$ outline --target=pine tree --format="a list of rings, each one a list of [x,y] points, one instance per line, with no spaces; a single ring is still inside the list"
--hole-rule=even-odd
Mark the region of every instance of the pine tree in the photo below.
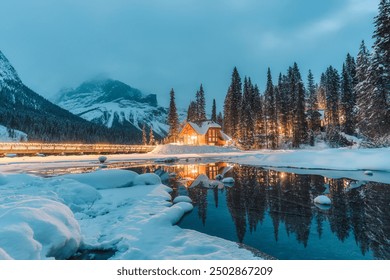
[[[240,122],[240,142],[242,146],[246,149],[250,149],[253,145],[254,137],[254,116],[252,108],[253,100],[253,87],[249,78],[249,81],[245,76],[244,83],[243,94],[242,99],[240,113],[241,111]]]
[[[217,116],[216,122],[220,125],[223,126],[223,117],[221,112],[219,112]]]
[[[238,72],[236,66],[233,71],[232,76],[231,83],[228,89],[227,96],[226,94],[224,105],[224,129],[226,133],[234,139],[238,141],[240,134],[240,128],[239,126],[240,122],[239,118],[241,113],[239,112],[242,96],[241,79]]]
[[[205,96],[202,84],[201,83],[199,91],[197,93],[197,110],[198,116],[197,121],[200,122],[204,121],[207,119],[206,115],[206,111],[205,106],[206,108],[205,100]]]
[[[318,105],[316,93],[316,87],[314,81],[314,77],[311,71],[312,70],[309,70],[308,75],[307,93],[308,97],[308,110],[310,111],[314,111],[318,110]]]
[[[356,68],[356,74],[357,84],[355,85],[355,89],[357,101],[356,108],[355,110],[357,114],[356,118],[357,122],[357,126],[361,135],[367,136],[367,132],[369,125],[369,119],[370,115],[369,113],[370,109],[372,87],[369,81],[369,70],[371,67],[371,61],[369,52],[366,47],[364,41],[362,41],[360,47],[359,52],[357,57]]]
[[[355,89],[356,81],[355,77],[356,75],[356,66],[353,57],[349,54],[347,54],[346,60],[344,64],[343,64],[341,80],[341,96],[340,105],[341,119],[340,123],[342,127],[342,131],[350,135],[354,134],[355,128],[355,117],[354,108],[356,105],[356,97],[354,87]]]
[[[188,108],[187,113],[187,121],[192,122],[196,122],[198,118],[197,113],[197,106],[196,102],[192,101],[191,101]]]
[[[155,145],[155,140],[153,131],[152,126],[150,126],[149,137],[149,145]]]
[[[148,144],[146,130],[145,124],[143,124],[142,131],[142,143],[143,145],[147,145]]]
[[[288,126],[292,133],[292,147],[297,148],[302,144],[307,143],[308,138],[307,131],[307,126],[305,110],[305,90],[304,85],[302,81],[300,72],[297,63],[294,63],[293,67],[290,67],[288,71],[288,85],[289,95],[287,99],[289,104],[288,115]]]
[[[340,87],[340,77],[337,70],[330,65],[325,72],[325,77],[324,86],[326,97],[326,123],[327,121],[326,135],[328,142],[333,146],[340,146],[340,133],[339,107]]]
[[[263,98],[260,94],[260,92],[257,85],[255,85],[254,88],[254,105],[253,109],[255,114],[255,123],[254,134],[255,140],[254,147],[258,149],[259,148],[264,148],[265,146],[265,139],[264,118],[265,120],[263,106],[264,102]]]
[[[211,119],[214,123],[215,122],[217,121],[216,106],[216,102],[214,98],[213,101],[212,108]]]
[[[315,142],[315,136],[320,132],[321,124],[321,115],[318,110],[317,91],[316,86],[314,83],[314,78],[312,73],[309,69],[308,78],[307,92],[308,97],[307,108],[308,106],[307,115],[308,119],[309,137],[309,141],[310,145],[314,146]]]
[[[267,140],[266,145],[267,148],[276,149],[278,145],[277,132],[277,120],[276,116],[277,116],[275,100],[274,87],[272,82],[272,78],[270,68],[268,68],[267,75],[267,79],[266,90],[264,94],[265,98],[265,131]]]
[[[278,107],[277,105],[278,115],[278,124],[280,127],[279,133],[280,131],[281,142],[287,143],[288,142],[289,134],[288,121],[290,113],[289,110],[289,95],[288,80],[287,76],[283,75],[280,73],[279,75],[277,88],[278,86],[277,97],[276,96],[277,100]]]
[[[177,138],[179,131],[179,122],[175,101],[175,94],[173,89],[171,89],[170,94],[170,102],[168,116],[168,125],[170,126],[168,135],[169,141],[174,142],[178,139]]]
[[[389,144],[390,134],[390,53],[390,0],[381,0],[378,9],[378,14],[374,20],[375,30],[373,36],[375,40],[373,47],[373,52],[371,69],[369,71],[369,82],[372,87],[372,94],[370,112],[370,127],[369,136],[378,145],[385,144]],[[379,143],[381,138],[385,139],[386,143]]]

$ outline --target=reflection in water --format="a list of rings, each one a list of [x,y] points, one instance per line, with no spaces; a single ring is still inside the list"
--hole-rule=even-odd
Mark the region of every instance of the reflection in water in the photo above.
[[[154,172],[162,178],[163,182],[174,189],[172,196],[189,195],[194,203],[194,210],[182,219],[179,226],[196,230],[251,246],[280,259],[390,259],[390,185],[381,183],[358,181],[347,179],[332,179],[316,175],[301,175],[253,167],[236,165],[232,168],[225,163],[213,163],[211,164],[193,164],[169,166],[144,166],[131,169],[137,172]],[[226,172],[225,177],[233,177],[235,181],[233,187],[222,187],[213,183],[216,176]],[[330,208],[317,207],[313,203],[314,198],[324,193],[331,198],[332,204]]]
[[[201,174],[209,175],[212,180],[226,165],[217,163],[210,166],[186,166],[170,167],[164,172],[176,172],[177,178],[170,181],[176,192],[187,193],[193,201],[195,207],[194,211],[183,218],[179,225],[186,228],[191,228],[252,246],[278,258],[311,259],[362,259],[367,258],[390,259],[390,186],[382,183],[366,182],[358,182],[348,179],[331,179],[316,175],[302,175],[237,165],[225,175],[235,178],[235,185],[231,188],[220,189],[216,188],[210,189],[201,184],[191,188],[191,184]],[[313,201],[315,197],[325,193],[332,199],[332,206],[327,210],[314,206]],[[232,220],[235,234],[229,234],[229,221],[225,218],[227,210]],[[202,226],[196,226],[196,219],[201,221]],[[263,234],[270,231],[273,239]],[[189,179],[184,183],[177,183],[184,178]],[[296,251],[287,256],[285,251]],[[350,187],[353,185],[362,185],[359,187]],[[272,243],[267,245],[265,239]],[[208,214],[211,221],[207,222]],[[262,240],[256,235],[262,235]]]

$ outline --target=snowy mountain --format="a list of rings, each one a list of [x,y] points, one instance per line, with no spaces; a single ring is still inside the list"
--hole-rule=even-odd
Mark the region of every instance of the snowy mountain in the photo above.
[[[141,133],[130,135],[120,130],[114,129],[108,129],[103,126],[91,123],[50,102],[23,84],[15,69],[0,50],[0,124],[12,131],[20,130],[28,135],[29,140],[33,141],[64,142],[62,141],[85,142],[139,143],[142,137]]]
[[[94,80],[83,83],[75,89],[68,90],[64,90],[60,93],[60,97],[56,100],[56,104],[85,119],[99,124],[103,124],[109,128],[113,127],[130,129],[132,128],[141,131],[144,124],[148,129],[152,128],[157,137],[162,138],[166,136],[169,129],[167,122],[167,117],[168,109],[158,106],[157,99],[155,94],[145,94],[139,90],[117,80],[106,79],[104,80]]]
[[[6,87],[12,84],[22,83],[17,73],[6,57],[5,57],[1,51],[0,52],[0,90],[4,87]]]

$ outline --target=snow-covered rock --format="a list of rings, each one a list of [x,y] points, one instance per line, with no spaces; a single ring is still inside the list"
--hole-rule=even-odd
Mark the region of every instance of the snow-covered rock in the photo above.
[[[364,174],[368,176],[373,176],[373,171],[367,170],[363,172],[365,173]]]
[[[98,159],[100,163],[104,163],[107,159],[107,157],[105,156],[99,156]]]
[[[321,196],[317,196],[314,200],[314,203],[325,205],[330,205],[332,203],[330,199],[329,197],[328,199],[328,197],[324,195],[319,195]]]
[[[186,196],[177,196],[173,201],[174,204],[181,202],[185,202],[192,203],[192,201],[190,197]]]
[[[156,185],[161,184],[161,178],[157,175],[153,173],[144,173],[146,174],[141,174],[135,177],[133,183],[135,185]]]
[[[137,173],[132,171],[126,170],[109,170],[101,169],[94,172],[82,174],[71,174],[60,176],[67,179],[72,179],[77,181],[91,186],[97,189],[116,188],[120,188],[130,186],[132,185],[134,180],[138,175]]]
[[[230,177],[225,177],[227,178],[222,179],[222,183],[227,184],[233,184],[235,182],[234,178]]]

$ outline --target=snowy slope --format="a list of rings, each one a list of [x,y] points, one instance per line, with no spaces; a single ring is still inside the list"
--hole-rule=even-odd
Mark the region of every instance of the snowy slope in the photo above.
[[[20,83],[21,81],[16,71],[5,56],[4,56],[2,52],[0,50],[0,89],[7,86],[11,82],[16,83]]]
[[[0,142],[18,142],[22,140],[26,141],[28,137],[27,138],[27,134],[23,132],[18,130],[14,130],[10,131],[7,129],[7,127],[0,125]],[[11,132],[11,136],[10,134]]]
[[[161,137],[165,137],[169,129],[166,122],[168,110],[157,105],[156,95],[152,94],[146,95],[139,90],[131,87],[119,81],[107,79],[108,80],[94,80],[83,83],[78,88],[70,90],[63,90],[56,102],[60,106],[85,119],[96,123],[103,124],[108,127],[132,127],[138,130],[142,130],[144,123],[148,129],[150,126],[156,134]]]

